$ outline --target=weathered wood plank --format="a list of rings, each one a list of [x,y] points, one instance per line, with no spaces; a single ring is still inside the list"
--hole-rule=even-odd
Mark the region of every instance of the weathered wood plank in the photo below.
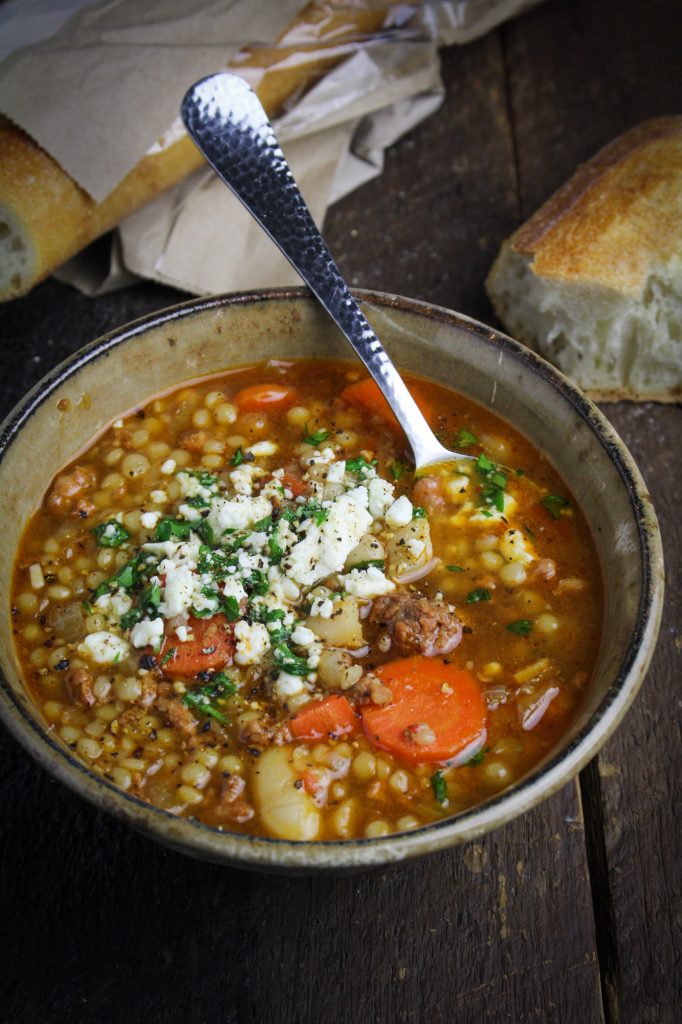
[[[604,408],[632,450],[651,489],[661,524],[668,564],[668,600],[658,650],[643,691],[620,730],[582,777],[605,1004],[608,1021],[678,1021],[682,997],[679,975],[682,910],[682,854],[676,809],[680,798],[680,705],[678,691],[681,610],[680,575],[680,409],[620,404]],[[572,171],[576,165],[621,131],[646,118],[682,110],[682,80],[666,70],[673,67],[682,24],[678,5],[660,0],[644,5],[584,0],[554,1],[503,30],[510,80],[510,92],[523,216],[528,216]]]

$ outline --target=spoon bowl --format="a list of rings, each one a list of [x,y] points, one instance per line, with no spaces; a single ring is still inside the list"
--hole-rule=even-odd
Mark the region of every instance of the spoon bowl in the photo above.
[[[237,75],[218,73],[200,80],[189,89],[182,102],[181,115],[188,132],[200,151],[221,178],[276,244],[339,327],[378,385],[403,429],[410,445],[418,472],[438,463],[469,460],[472,456],[447,450],[435,436],[388,355],[358,305],[325,243],[299,190],[263,107],[253,90]]]

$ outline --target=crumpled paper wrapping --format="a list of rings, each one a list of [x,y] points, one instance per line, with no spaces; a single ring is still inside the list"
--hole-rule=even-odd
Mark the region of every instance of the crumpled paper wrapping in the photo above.
[[[10,55],[0,66],[0,108],[27,131],[97,200],[101,200],[151,147],[182,130],[176,114],[184,91],[199,77],[223,68],[245,43],[271,43],[302,7],[299,0],[197,0],[190,6],[182,0],[111,0],[76,14],[51,37]],[[436,47],[470,41],[539,0],[444,0],[397,6],[384,40],[370,40],[328,73],[275,122],[275,130],[316,222],[321,225],[329,205],[382,171],[384,149],[439,107],[443,94]],[[128,284],[138,274],[198,294],[298,283],[296,273],[223,184],[207,169],[196,173],[122,222],[105,264],[94,260],[92,246],[64,265],[57,275],[90,294]],[[14,1],[0,7],[0,30],[8,9],[15,41],[32,25],[31,8],[45,6],[46,0],[24,0],[19,11]],[[62,0],[65,17],[80,0]]]

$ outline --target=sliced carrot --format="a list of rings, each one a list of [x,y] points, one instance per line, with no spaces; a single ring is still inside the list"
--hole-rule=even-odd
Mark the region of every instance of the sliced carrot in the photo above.
[[[294,496],[297,497],[304,495],[308,489],[308,484],[300,477],[290,472],[285,471],[281,478],[281,482],[284,488],[291,490]]]
[[[358,720],[352,707],[345,697],[336,695],[330,695],[322,700],[312,702],[304,707],[290,722],[291,733],[298,739],[312,740],[327,737],[335,738],[356,731],[358,727]]]
[[[266,410],[293,404],[298,397],[295,389],[283,384],[274,382],[249,386],[238,392],[233,398],[233,402],[241,411]]]
[[[165,675],[191,677],[202,671],[221,668],[232,663],[235,647],[234,632],[233,627],[222,614],[217,614],[210,618],[202,619],[191,616],[186,625],[191,638],[186,641],[180,641],[174,630],[167,634],[158,657],[158,661]]]
[[[341,393],[341,398],[350,403],[358,406],[367,413],[381,416],[389,426],[399,431],[402,429],[384,396],[375,381],[369,377],[346,387]],[[428,400],[420,391],[418,387],[410,385],[409,390],[416,403],[427,420],[432,417],[432,409]]]
[[[392,700],[386,706],[366,705],[361,711],[365,733],[373,744],[394,754],[398,759],[409,763],[450,761],[471,748],[474,754],[476,742],[484,736],[486,720],[486,706],[477,683],[471,673],[445,660],[434,657],[416,656],[384,664],[373,671],[392,692]]]

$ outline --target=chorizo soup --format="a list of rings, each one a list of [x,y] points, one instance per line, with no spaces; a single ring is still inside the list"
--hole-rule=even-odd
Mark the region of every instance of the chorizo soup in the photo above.
[[[15,568],[12,607],[16,644],[29,689],[55,735],[94,771],[131,794],[177,815],[190,816],[221,829],[295,840],[331,840],[388,835],[458,813],[510,786],[550,751],[572,719],[589,680],[600,637],[602,594],[595,550],[580,511],[551,465],[507,424],[441,385],[407,377],[415,398],[444,443],[474,456],[415,477],[403,434],[376,386],[351,362],[305,360],[256,364],[181,386],[117,420],[54,479],[23,537]]]

